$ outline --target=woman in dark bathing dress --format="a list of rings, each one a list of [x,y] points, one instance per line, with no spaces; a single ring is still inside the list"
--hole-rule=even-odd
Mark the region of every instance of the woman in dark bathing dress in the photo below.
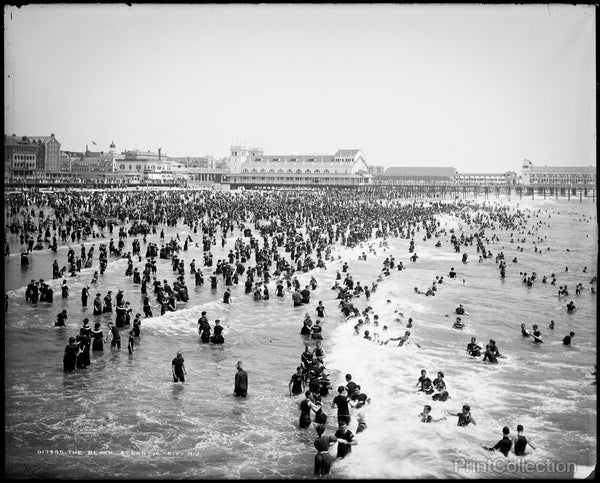
[[[79,351],[79,346],[76,342],[76,337],[69,337],[69,344],[65,348],[63,360],[64,372],[72,372],[75,370],[77,358],[77,355]]]
[[[92,346],[92,350],[97,351],[103,351],[103,347],[105,340],[102,332],[100,328],[101,324],[97,321],[94,328],[91,333],[93,339]]]
[[[301,413],[299,419],[299,427],[302,429],[308,428],[312,424],[311,415],[311,410],[315,410],[315,404],[311,401],[310,396],[311,392],[306,390],[305,394],[305,398],[299,405]]]
[[[216,320],[215,321],[215,325],[213,330],[213,334],[210,338],[210,342],[217,344],[223,344],[224,342],[224,337],[222,334],[223,328],[220,324],[220,320],[218,319]]]
[[[79,369],[86,368],[90,363],[90,337],[86,334],[81,334],[75,338],[80,350],[77,356],[76,361],[76,367]]]

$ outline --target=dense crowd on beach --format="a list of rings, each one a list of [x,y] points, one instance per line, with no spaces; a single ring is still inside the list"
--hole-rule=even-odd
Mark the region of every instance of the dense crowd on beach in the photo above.
[[[328,451],[337,442],[337,458],[346,458],[368,424],[361,409],[372,402],[349,373],[344,384],[333,389],[326,363],[327,319],[331,317],[321,301],[311,300],[311,292],[321,283],[314,274],[303,287],[297,277],[340,260],[334,254],[336,246],[364,248],[361,259],[377,249],[372,239],[402,238],[411,241],[406,262],[388,255],[376,280],[354,280],[346,259],[332,289],[336,291],[341,318],[353,321],[355,335],[375,344],[412,345],[411,331],[418,330],[409,314],[398,314],[397,324],[406,324],[403,337],[390,337],[369,304],[370,296],[389,274],[419,260],[417,241],[448,238],[458,254],[467,246],[476,246],[480,261],[494,258],[501,278],[510,268],[503,252],[491,252],[499,232],[509,233],[511,244],[523,245],[526,233],[538,252],[547,241],[535,236],[542,221],[532,223],[528,210],[503,208],[471,200],[420,202],[399,202],[392,189],[372,191],[287,190],[231,192],[204,191],[70,191],[59,193],[19,192],[5,194],[5,257],[14,252],[6,233],[17,239],[22,265],[27,265],[33,251],[51,250],[56,258],[48,272],[53,280],[61,280],[60,298],[80,296],[83,308],[91,298],[92,315],[83,319],[80,332],[69,337],[62,364],[66,374],[89,366],[91,351],[102,351],[111,336],[111,350],[121,350],[121,331],[126,331],[128,352],[133,355],[144,319],[177,310],[189,301],[188,284],[206,285],[222,294],[222,303],[232,303],[231,287],[244,284],[244,293],[257,300],[286,296],[294,306],[308,309],[298,324],[304,348],[289,383],[290,397],[300,396],[298,428],[315,431],[315,476],[328,475],[334,458]],[[130,279],[140,291],[140,301],[126,301],[121,287],[115,286],[105,294],[92,289],[112,260],[127,259],[124,280]],[[446,401],[449,396],[441,369],[432,381],[423,368],[416,386],[435,401]],[[211,324],[205,311],[198,321],[198,336],[206,344],[226,344],[226,335],[218,319]],[[467,346],[468,355],[496,365],[503,356],[492,338],[484,349],[472,336]],[[504,427],[501,441],[485,448],[524,455],[527,441],[520,426],[515,439],[509,438],[509,429]],[[31,280],[24,295],[27,303],[53,302],[55,295],[45,279]],[[444,277],[457,277],[453,266],[446,274],[439,274],[425,290],[415,287],[414,292],[432,298],[444,287]],[[84,267],[95,271],[80,295],[69,292],[69,278],[80,273]],[[556,274],[520,273],[524,284],[530,287],[538,283],[556,284]],[[250,391],[247,374],[239,361],[233,394],[243,397]],[[440,224],[440,215],[453,216],[472,229],[472,233],[449,231]],[[575,294],[587,290],[595,294],[596,275],[585,268]],[[468,403],[462,409],[445,413],[457,417],[460,427],[476,423]],[[173,280],[156,278],[156,258],[169,260],[173,269]],[[226,258],[214,261],[211,249],[238,234]],[[178,353],[173,362],[173,382],[185,382],[183,354]],[[183,258],[191,243],[203,248],[203,259],[186,262]],[[336,432],[330,435],[325,400],[331,397],[330,409],[337,409]],[[457,304],[453,329],[463,330],[467,313],[462,304]],[[540,327],[521,327],[522,335],[542,344]],[[165,238],[165,227],[181,227],[194,236]],[[439,421],[430,416],[431,405],[425,405],[420,417],[424,424]],[[105,337],[98,316],[116,314],[106,327],[110,335]],[[56,326],[64,326],[67,317],[78,317],[63,310],[56,317]],[[570,297],[566,284],[557,290],[560,301]],[[565,345],[571,344],[575,333],[571,332],[562,340]],[[570,300],[564,309],[573,313],[577,306]],[[11,300],[5,295],[5,311]],[[68,247],[65,257],[59,247]],[[516,256],[510,263],[519,266]]]

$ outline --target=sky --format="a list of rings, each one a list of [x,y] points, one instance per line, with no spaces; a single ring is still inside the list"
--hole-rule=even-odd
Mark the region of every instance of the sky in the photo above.
[[[520,171],[524,158],[539,166],[596,166],[596,138],[595,6],[591,5],[396,4],[218,5],[203,4],[137,5],[91,4],[4,6],[5,134],[39,136],[55,134],[64,151],[107,150],[113,141],[118,152],[135,149],[175,156],[228,156],[230,145],[260,146],[268,154],[333,154],[339,149],[361,149],[369,165],[453,167],[461,173]]]

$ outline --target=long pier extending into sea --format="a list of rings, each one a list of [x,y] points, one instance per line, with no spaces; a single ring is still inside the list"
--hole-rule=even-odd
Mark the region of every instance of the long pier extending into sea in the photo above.
[[[407,198],[432,198],[449,199],[466,198],[485,199],[507,197],[539,199],[558,198],[578,199],[589,198],[596,200],[597,185],[535,185],[531,186],[515,185],[448,184],[432,183],[426,184],[417,182],[408,184],[374,184],[355,186],[320,186],[319,189],[356,189],[360,191],[379,190],[383,191],[388,190],[393,191],[396,196]],[[205,186],[187,186],[177,182],[149,183],[115,183],[93,182],[80,183],[70,182],[36,182],[28,181],[16,183],[5,183],[5,191],[10,191],[22,189],[35,190],[93,189],[154,188],[206,188],[229,189],[227,184],[210,183]],[[276,188],[299,189],[313,189],[318,187],[303,185],[282,185],[257,184],[245,186],[244,189],[272,189]]]
[[[533,199],[538,198],[544,199],[553,198],[575,198],[580,200],[591,197],[595,202],[597,186],[593,185],[568,186],[564,185],[536,185],[532,186],[512,185],[447,184],[417,184],[379,185],[384,188],[393,188],[394,192],[402,197],[411,198],[439,198],[443,199],[470,198],[484,198],[515,197],[521,199],[525,197]]]

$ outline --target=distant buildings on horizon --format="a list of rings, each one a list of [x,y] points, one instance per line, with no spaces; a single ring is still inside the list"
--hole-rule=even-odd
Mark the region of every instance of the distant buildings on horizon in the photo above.
[[[231,145],[229,157],[218,159],[211,156],[168,157],[159,147],[157,152],[134,150],[117,151],[113,141],[107,151],[90,151],[87,146],[85,152],[61,151],[60,143],[53,133],[49,136],[5,136],[4,183],[28,181],[50,182],[68,182],[103,181],[107,183],[140,184],[147,182],[186,185],[226,184],[232,187],[296,186],[311,187],[352,187],[376,185],[438,184],[525,186],[596,186],[596,167],[562,167],[534,166],[530,160],[523,160],[520,175],[513,171],[498,173],[462,173],[451,167],[385,167],[369,165],[365,154],[359,149],[341,149],[333,154],[296,154],[266,155],[262,149]]]

